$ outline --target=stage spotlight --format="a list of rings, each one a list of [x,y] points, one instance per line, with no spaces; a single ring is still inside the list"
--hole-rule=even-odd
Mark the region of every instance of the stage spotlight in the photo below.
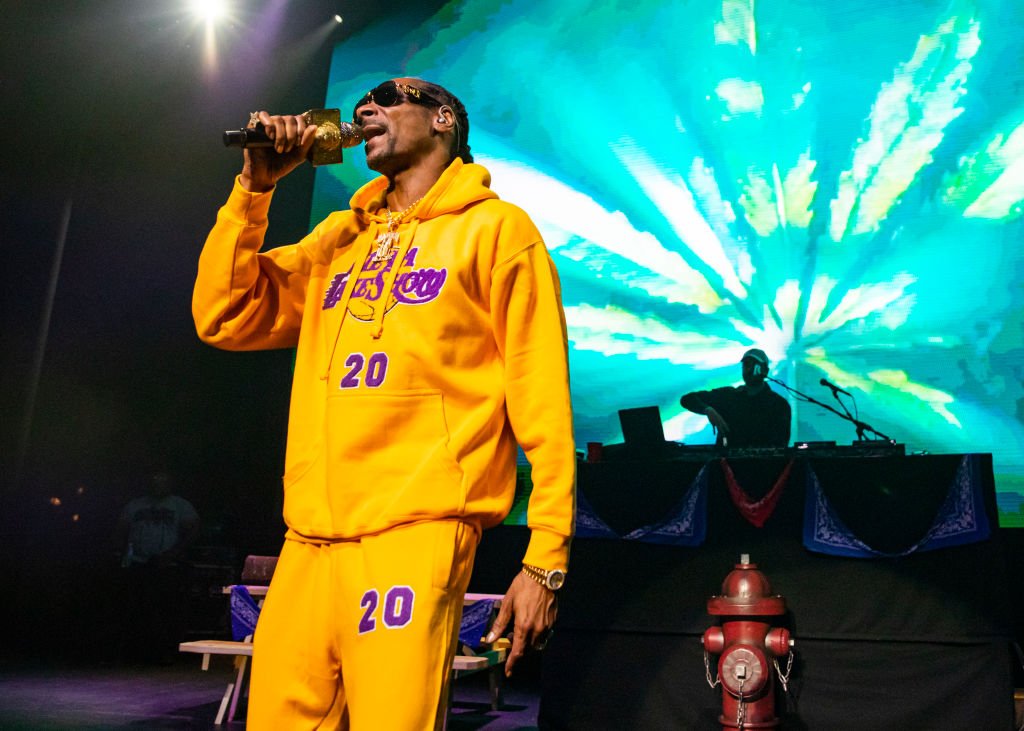
[[[336,13],[333,17],[334,21],[339,25],[343,23],[343,19],[341,15],[337,14]]]
[[[190,0],[189,5],[192,12],[196,17],[209,23],[213,23],[223,18],[227,15],[227,4],[225,0]]]

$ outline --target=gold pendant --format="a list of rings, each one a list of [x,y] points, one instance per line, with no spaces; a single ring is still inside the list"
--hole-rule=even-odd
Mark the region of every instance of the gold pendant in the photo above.
[[[397,231],[388,231],[380,233],[376,238],[378,245],[373,257],[373,263],[378,263],[389,260],[394,254],[394,247],[398,242],[399,236]]]

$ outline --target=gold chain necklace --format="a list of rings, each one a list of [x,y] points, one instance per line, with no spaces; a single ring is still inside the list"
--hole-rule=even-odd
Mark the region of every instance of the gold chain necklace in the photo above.
[[[423,196],[395,215],[386,207],[384,212],[386,217],[387,227],[386,231],[379,233],[375,239],[378,245],[373,257],[373,263],[378,263],[390,260],[395,254],[399,236],[397,230],[402,220],[423,200]]]

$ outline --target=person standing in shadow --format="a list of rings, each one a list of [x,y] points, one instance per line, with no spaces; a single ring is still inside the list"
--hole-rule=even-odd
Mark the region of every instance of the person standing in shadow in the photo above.
[[[188,573],[186,553],[199,534],[200,524],[198,513],[189,501],[173,493],[174,479],[167,472],[158,472],[152,476],[147,494],[129,501],[121,513],[117,530],[117,539],[121,549],[122,580],[121,585],[119,655],[121,659],[165,664],[173,658],[183,629],[183,601]]]

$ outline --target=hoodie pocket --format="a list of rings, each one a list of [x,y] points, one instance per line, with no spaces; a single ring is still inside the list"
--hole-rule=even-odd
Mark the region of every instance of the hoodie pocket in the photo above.
[[[339,394],[328,400],[327,426],[328,462],[328,496],[335,524],[370,531],[411,520],[459,515],[464,507],[463,472],[449,449],[449,435],[441,392],[434,390],[417,390],[386,393]]]

